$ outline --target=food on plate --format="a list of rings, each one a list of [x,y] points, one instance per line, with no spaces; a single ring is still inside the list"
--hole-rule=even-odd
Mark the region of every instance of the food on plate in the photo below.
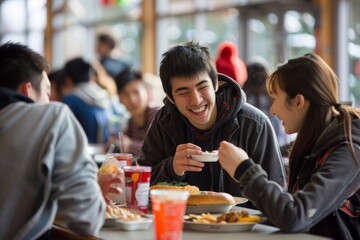
[[[178,182],[172,181],[174,182],[160,182],[150,187],[150,190],[157,189],[176,190],[188,191],[190,195],[192,194],[196,194],[200,193],[200,191],[198,187],[191,185],[189,185],[185,182]]]
[[[118,219],[122,221],[128,222],[133,221],[137,221],[141,219],[142,215],[141,213],[135,210],[135,211],[131,209],[126,209],[126,208],[114,205],[107,205],[105,214],[106,218],[114,218]]]
[[[222,204],[236,204],[235,200],[230,194],[222,192],[200,191],[198,187],[191,185],[189,185],[185,182],[178,182],[172,181],[174,182],[160,182],[150,187],[150,190],[157,189],[178,190],[187,191],[190,193],[189,197],[187,201],[187,206],[213,205]]]
[[[218,154],[218,150],[213,150],[209,152],[207,151],[206,151],[203,153],[216,154],[217,155]]]
[[[216,150],[214,150],[209,152],[207,151],[204,152],[200,155],[191,155],[192,159],[204,162],[214,162],[218,161],[218,151]]]
[[[222,222],[230,223],[235,222],[258,222],[262,219],[259,216],[255,215],[250,215],[247,211],[243,210],[241,211],[224,213],[220,215],[217,219],[217,221]]]
[[[222,192],[215,192],[201,191],[203,192],[199,192],[199,194],[194,194],[190,195],[187,201],[187,205],[189,206],[206,205],[225,204],[236,204],[235,200],[230,194]]]
[[[217,216],[209,214],[210,213],[202,213],[201,215],[193,214],[186,215],[185,218],[186,219],[196,223],[215,223],[224,224],[231,223],[252,222],[260,222],[261,218],[259,216],[255,215],[250,215],[247,211],[243,210],[242,211],[232,212],[223,213],[223,214]]]

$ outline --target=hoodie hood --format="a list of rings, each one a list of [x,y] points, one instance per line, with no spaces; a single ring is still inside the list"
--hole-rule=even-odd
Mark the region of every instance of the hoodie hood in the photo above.
[[[246,96],[244,92],[241,88],[239,84],[229,77],[223,74],[218,74],[218,89],[216,93],[217,116],[215,125],[207,131],[201,131],[204,134],[211,133],[222,127],[224,123],[233,118],[240,110],[246,101]],[[166,98],[164,101],[166,108],[170,118],[169,121],[172,122],[171,118],[178,118],[179,114],[183,120],[187,125],[193,132],[199,132],[200,130],[194,128],[188,120],[178,111],[177,107],[173,104]]]
[[[239,84],[229,77],[223,74],[219,74],[218,77],[219,87],[216,93],[217,109],[217,120],[215,125],[212,129],[217,129],[223,126],[224,123],[235,117],[235,116],[240,110],[246,101],[246,96],[244,92],[241,88]]]
[[[102,88],[97,84],[94,82],[88,82],[84,83],[81,83],[77,85],[75,90],[70,94],[72,94],[78,97],[88,104],[94,106],[107,109],[110,108],[110,98],[108,92]]]
[[[34,101],[33,100],[18,92],[9,88],[1,87],[0,88],[0,110],[13,103],[18,102],[34,103]]]

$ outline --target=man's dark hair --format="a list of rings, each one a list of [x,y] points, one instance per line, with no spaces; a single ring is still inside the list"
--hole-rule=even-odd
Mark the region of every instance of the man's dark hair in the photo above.
[[[34,51],[28,47],[19,43],[8,42],[0,46],[0,86],[9,88],[14,90],[18,90],[19,86],[23,83],[30,82],[35,90],[39,92],[41,91],[40,84],[41,86],[42,75],[44,71],[47,72],[49,71],[49,66],[45,58],[38,53]]]
[[[165,93],[172,99],[171,86],[170,79],[174,77],[185,77],[189,78],[195,76],[204,72],[207,72],[211,79],[214,87],[215,88],[218,81],[216,68],[213,60],[211,57],[209,50],[206,46],[202,46],[198,43],[190,41],[182,45],[178,45],[172,48],[163,54],[163,59],[160,65],[160,76]]]
[[[101,43],[106,44],[111,50],[115,48],[116,43],[114,39],[111,35],[107,34],[99,34],[98,37],[98,42]]]
[[[62,89],[65,83],[64,82],[64,73],[63,69],[56,69],[58,70],[53,70],[48,73],[48,77],[52,87],[53,85],[54,87],[54,88],[57,92],[57,94],[62,95]]]
[[[82,58],[78,57],[70,60],[65,64],[63,72],[64,72],[64,77],[68,77],[72,80],[75,85],[81,83],[85,82],[89,82],[90,80],[94,75],[94,70],[91,65]]]
[[[117,75],[116,75],[114,79],[117,87],[117,90],[119,93],[124,89],[127,84],[133,81],[143,81],[142,73],[140,71],[128,68],[126,68]],[[145,82],[144,83],[145,85]]]

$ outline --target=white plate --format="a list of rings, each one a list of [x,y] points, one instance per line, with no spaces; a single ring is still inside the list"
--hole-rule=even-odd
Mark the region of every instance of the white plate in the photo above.
[[[237,204],[217,204],[215,205],[207,205],[191,206],[187,206],[186,209],[186,214],[195,213],[218,213],[225,212],[229,211],[232,207],[236,205]]]
[[[217,151],[215,152],[203,152],[202,155],[192,155],[192,159],[204,162],[214,162],[218,161],[218,153]]]
[[[228,223],[224,224],[218,223],[196,223],[189,220],[184,220],[184,228],[197,231],[210,232],[236,232],[251,231],[254,226],[256,223],[254,222],[245,223],[247,222],[241,223]]]
[[[103,227],[113,227],[118,228],[122,230],[130,231],[139,230],[143,230],[148,229],[152,222],[152,219],[150,219],[142,217],[140,220],[134,221],[122,221],[116,218],[106,218],[104,223]]]
[[[238,204],[246,203],[248,200],[248,199],[240,197],[234,197],[236,203],[234,204],[220,204],[208,205],[188,206],[186,208],[186,214],[193,213],[221,213],[229,211],[234,206]]]

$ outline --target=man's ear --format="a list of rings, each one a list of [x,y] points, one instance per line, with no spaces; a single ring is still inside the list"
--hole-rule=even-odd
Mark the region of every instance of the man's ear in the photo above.
[[[166,94],[167,99],[173,104],[175,105],[175,102],[170,98],[172,97],[170,97]]]
[[[29,82],[24,82],[23,84],[22,82],[18,88],[18,91],[25,95],[25,96],[30,97],[30,91],[32,88],[32,84]]]

